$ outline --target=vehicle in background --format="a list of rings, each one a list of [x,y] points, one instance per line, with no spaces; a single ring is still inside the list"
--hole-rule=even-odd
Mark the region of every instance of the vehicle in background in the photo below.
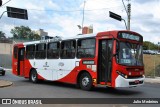
[[[153,55],[157,54],[157,51],[151,50],[143,50],[143,54],[148,54]]]
[[[6,71],[5,71],[3,67],[0,67],[0,73],[3,77],[4,76]]]
[[[160,51],[158,51],[157,54],[160,55]]]

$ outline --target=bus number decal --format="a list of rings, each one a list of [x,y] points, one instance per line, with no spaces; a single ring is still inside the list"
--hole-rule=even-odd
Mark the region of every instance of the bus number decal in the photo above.
[[[94,65],[94,61],[92,60],[86,60],[82,62],[84,63],[82,64],[89,65]]]

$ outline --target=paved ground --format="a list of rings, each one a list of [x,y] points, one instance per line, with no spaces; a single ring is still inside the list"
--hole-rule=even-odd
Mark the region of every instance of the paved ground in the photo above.
[[[160,83],[160,77],[157,77],[153,78],[145,78],[145,82],[152,83]]]
[[[154,84],[160,83],[160,77],[157,77],[153,78],[145,78],[145,82],[148,83],[156,83]],[[4,80],[0,79],[0,88],[3,87],[11,86],[13,84],[12,81]],[[8,72],[11,72],[11,69],[4,69]]]
[[[30,82],[29,81],[29,80],[22,77],[15,76],[10,73],[12,72],[7,71],[5,76],[0,76],[0,80],[5,80],[14,82],[12,83],[14,84],[9,87],[0,88],[0,98],[160,98],[160,84],[157,82],[152,83],[148,83],[148,82],[144,85],[140,87],[130,88],[119,88],[115,89],[101,88],[94,88],[93,91],[84,91],[80,89],[78,89],[73,85],[60,83],[52,82],[45,81],[38,84],[34,84]],[[114,104],[108,105],[104,104],[96,105],[98,104],[92,105],[93,104],[87,105],[75,105],[71,104],[69,105],[57,104],[54,106],[63,107],[71,107],[69,106],[75,107],[73,106],[80,107],[98,107],[96,106],[103,107],[136,107],[134,106],[141,107],[149,107],[152,105],[132,105],[120,104],[116,105]],[[146,79],[150,82],[151,81],[155,81],[155,79]],[[155,104],[154,107],[158,107],[160,106]],[[46,107],[51,106],[49,105],[45,105]],[[44,105],[42,105],[38,107],[43,107]],[[156,80],[158,79],[160,78],[156,78]],[[8,107],[8,106],[9,105],[5,106]],[[14,106],[17,107],[17,106],[18,105]]]

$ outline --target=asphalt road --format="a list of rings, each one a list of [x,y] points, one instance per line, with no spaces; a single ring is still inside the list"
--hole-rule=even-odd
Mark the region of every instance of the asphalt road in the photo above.
[[[102,87],[97,87],[95,88],[91,91],[86,91],[76,88],[75,85],[73,85],[61,83],[46,81],[41,82],[37,84],[31,83],[29,80],[22,77],[14,76],[11,72],[7,71],[5,76],[0,76],[0,79],[4,80],[8,80],[13,82],[13,85],[8,87],[0,88],[0,98],[160,98],[160,84],[157,84],[145,83],[145,85],[139,87],[131,88],[122,88],[110,89]],[[114,106],[114,105],[111,107],[129,107],[127,106]],[[77,107],[80,107],[80,105],[77,105]],[[129,106],[133,106],[135,105],[131,105]],[[156,105],[154,105],[155,107],[156,107]],[[148,107],[150,106],[149,104]],[[159,105],[157,106],[158,107],[159,107]]]

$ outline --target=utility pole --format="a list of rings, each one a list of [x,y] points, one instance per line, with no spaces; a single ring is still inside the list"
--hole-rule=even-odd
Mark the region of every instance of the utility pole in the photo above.
[[[127,5],[128,9],[128,30],[130,30],[130,26],[131,14],[131,4],[130,3]]]
[[[82,29],[83,30],[84,25],[83,27],[84,21],[84,14],[86,1],[84,0],[83,12],[82,23],[82,27],[81,25]]]
[[[122,1],[123,5],[125,9],[127,16],[127,30],[130,30],[130,26],[131,14],[131,4],[129,2],[131,0],[126,0],[128,1],[127,9],[126,7],[123,0]]]

